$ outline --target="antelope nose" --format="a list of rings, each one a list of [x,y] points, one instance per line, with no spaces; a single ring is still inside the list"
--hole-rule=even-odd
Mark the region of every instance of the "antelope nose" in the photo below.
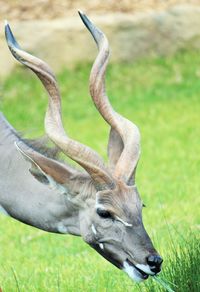
[[[151,255],[147,258],[147,262],[150,267],[150,268],[152,272],[159,273],[161,269],[161,265],[163,261],[163,260],[160,256],[156,255]]]

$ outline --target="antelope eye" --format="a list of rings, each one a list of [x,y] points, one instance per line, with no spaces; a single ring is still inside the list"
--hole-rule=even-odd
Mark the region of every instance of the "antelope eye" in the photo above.
[[[99,216],[103,218],[111,218],[112,217],[110,212],[106,210],[97,208],[97,210],[96,211]]]

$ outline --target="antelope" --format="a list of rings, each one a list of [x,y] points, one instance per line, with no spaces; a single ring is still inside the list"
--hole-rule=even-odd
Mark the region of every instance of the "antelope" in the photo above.
[[[55,149],[49,148],[43,140],[26,140],[11,126],[1,113],[0,118],[0,211],[24,223],[49,232],[79,236],[102,256],[118,268],[124,271],[134,280],[139,282],[145,280],[150,276],[154,276],[161,271],[162,259],[154,247],[144,227],[142,220],[142,209],[143,205],[135,181],[136,169],[140,154],[140,133],[138,127],[130,121],[122,116],[113,109],[106,94],[105,75],[110,54],[109,43],[104,33],[92,23],[84,13],[79,12],[82,21],[91,34],[98,47],[98,53],[91,70],[89,84],[91,97],[98,111],[110,127],[108,146],[108,163],[104,162],[102,158],[92,149],[69,137],[64,130],[61,114],[61,98],[56,79],[53,72],[45,62],[23,50],[17,42],[8,23],[5,24],[5,33],[8,46],[12,54],[16,59],[34,72],[42,82],[49,96],[49,101],[45,117],[45,130],[48,137],[55,145]],[[80,166],[81,170],[62,161],[57,157],[60,151]]]

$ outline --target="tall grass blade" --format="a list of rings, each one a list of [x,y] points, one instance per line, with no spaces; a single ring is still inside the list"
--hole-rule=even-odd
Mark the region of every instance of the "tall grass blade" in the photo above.
[[[11,267],[12,272],[15,279],[17,290],[19,292],[20,292],[19,284],[18,280],[17,275],[13,267]]]

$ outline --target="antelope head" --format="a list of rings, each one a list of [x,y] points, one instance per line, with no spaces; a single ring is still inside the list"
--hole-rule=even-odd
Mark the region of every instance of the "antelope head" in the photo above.
[[[67,169],[64,164],[46,157],[32,150],[17,145],[18,149],[33,165],[32,174],[43,183],[53,182],[57,189],[62,191],[74,205],[69,207],[67,202],[66,208],[72,208],[71,214],[76,214],[76,220],[79,226],[79,235],[93,248],[105,258],[119,268],[125,271],[133,280],[140,281],[147,279],[149,275],[155,275],[161,271],[162,259],[155,249],[143,225],[142,218],[142,209],[143,205],[135,183],[136,168],[140,154],[140,134],[137,126],[116,112],[112,107],[107,97],[105,83],[105,74],[110,53],[108,41],[104,33],[95,26],[83,13],[79,12],[81,19],[93,37],[98,47],[98,54],[91,71],[90,80],[90,94],[97,109],[110,127],[110,132],[108,146],[108,161],[106,165],[100,156],[90,148],[68,137],[63,127],[61,115],[61,99],[57,83],[53,73],[46,63],[21,49],[14,37],[8,24],[6,26],[6,36],[9,48],[16,59],[31,69],[41,80],[49,95],[49,102],[45,118],[45,128],[48,136],[62,152],[81,166],[85,172],[79,178]]]

